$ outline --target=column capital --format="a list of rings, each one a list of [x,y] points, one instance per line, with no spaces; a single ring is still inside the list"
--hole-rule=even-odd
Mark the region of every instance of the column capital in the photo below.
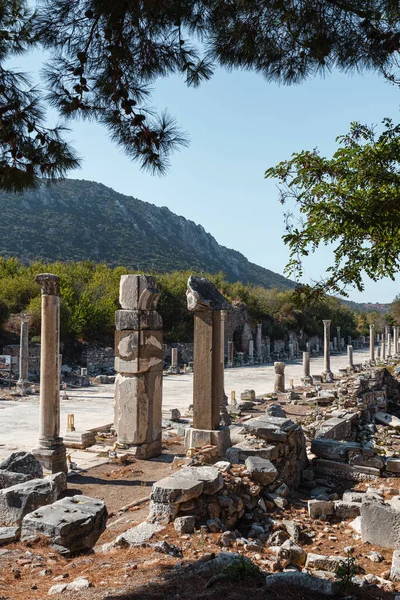
[[[57,275],[49,273],[42,273],[35,276],[35,282],[41,287],[42,291],[42,295],[46,295],[59,296],[60,292],[60,279]]]
[[[331,322],[331,320],[323,320],[324,327],[326,328],[330,326]]]

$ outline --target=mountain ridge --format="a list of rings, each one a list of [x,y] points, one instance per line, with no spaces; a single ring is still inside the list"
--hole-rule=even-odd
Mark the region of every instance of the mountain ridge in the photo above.
[[[43,183],[37,189],[18,194],[0,193],[0,256],[6,257],[15,256],[26,262],[42,259],[51,261],[62,260],[90,260],[116,266],[120,265],[139,270],[156,270],[162,272],[177,270],[207,271],[213,273],[223,271],[229,281],[240,281],[269,288],[274,287],[286,289],[295,287],[295,283],[279,274],[251,262],[241,253],[221,245],[201,225],[174,213],[167,207],[158,207],[148,202],[119,193],[100,183],[74,179],[66,179],[53,184]]]

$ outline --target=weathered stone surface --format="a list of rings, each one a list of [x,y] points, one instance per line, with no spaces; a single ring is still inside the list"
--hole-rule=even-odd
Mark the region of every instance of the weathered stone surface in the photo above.
[[[95,444],[96,444],[96,434],[92,431],[67,431],[64,436],[63,441],[66,448],[72,448],[85,449]]]
[[[277,403],[276,403],[267,407],[265,411],[268,416],[283,418],[286,418],[286,413],[282,407]]]
[[[349,460],[349,465],[370,467],[378,469],[382,469],[384,465],[384,461],[378,456],[368,456],[364,454],[359,454],[352,456]]]
[[[400,473],[400,458],[387,458],[386,461],[386,471],[390,472],[391,473]]]
[[[317,437],[312,440],[311,447],[311,452],[320,458],[342,462],[348,462],[349,451],[361,453],[361,444],[354,442],[340,441],[322,437]]]
[[[115,338],[115,370],[124,374],[139,374],[162,369],[163,357],[162,343],[163,339],[162,330],[147,330],[137,331],[125,330],[123,331],[116,331]]]
[[[337,501],[334,503],[335,509],[335,515],[339,518],[345,520],[349,519],[353,519],[360,515],[361,504],[357,502],[351,502]]]
[[[251,446],[245,442],[240,442],[227,450],[226,455],[227,459],[231,462],[235,464],[240,463],[244,463],[247,458],[252,456],[259,457],[264,459],[273,460],[277,459],[278,455],[278,451],[275,445],[269,445],[265,447],[257,447]]]
[[[198,497],[202,493],[204,485],[203,482],[189,477],[177,476],[169,476],[153,484],[152,493],[152,500],[157,503],[181,503]]]
[[[195,525],[195,517],[191,516],[185,516],[183,517],[179,517],[175,519],[174,523],[174,527],[177,532],[183,534],[190,533],[188,534],[193,533]]]
[[[256,457],[248,457],[245,462],[246,467],[252,480],[263,486],[268,485],[274,481],[278,476],[278,471],[270,461],[262,458]]]
[[[297,590],[307,591],[319,593],[323,596],[334,597],[338,594],[338,589],[335,584],[312,576],[308,574],[294,571],[284,572],[267,576],[266,581],[266,589],[272,591],[281,591],[286,586],[291,586]]]
[[[286,418],[272,417],[266,415],[252,419],[251,419],[244,424],[246,431],[268,441],[284,442],[287,440],[288,434],[299,427],[296,423],[291,420]]]
[[[284,559],[289,560],[291,564],[303,567],[306,561],[307,555],[305,551],[301,547],[291,540],[286,540],[280,547],[278,551],[278,557]]]
[[[203,488],[201,493],[208,495],[212,495],[219,491],[223,486],[223,478],[221,473],[214,466],[202,466],[198,467],[185,467],[173,474],[172,477],[187,478],[198,481],[203,482]]]
[[[0,470],[0,489],[2,489],[16,485],[32,479],[29,475],[22,473],[15,473],[10,471]]]
[[[21,473],[27,475],[29,479],[43,478],[43,469],[41,465],[34,455],[28,452],[21,451],[13,453],[6,459],[0,463],[0,471],[6,471],[16,473]]]
[[[310,517],[318,519],[319,518],[326,518],[326,517],[334,514],[334,501],[316,500],[308,500],[308,512]]]
[[[387,548],[400,548],[400,511],[389,504],[376,498],[371,498],[371,500],[365,500],[361,505],[361,533],[362,541]]]
[[[138,331],[143,329],[156,330],[162,329],[163,324],[161,315],[156,311],[130,310],[117,310],[115,314],[115,323],[117,331],[130,330],[136,330]]]
[[[318,459],[316,462],[316,470],[319,475],[324,475],[347,481],[367,481],[380,478],[380,470],[370,467],[356,466],[338,462],[322,459]]]
[[[136,547],[144,545],[157,533],[166,528],[158,523],[141,522],[139,525],[129,529],[120,535],[111,543],[103,545],[103,551],[108,551],[120,547]]]
[[[66,475],[63,473],[55,476],[47,477],[43,479],[33,479],[23,483],[7,488],[0,490],[0,524],[8,526],[19,525],[22,521],[25,515],[45,505],[50,504],[56,501],[60,493],[66,486]]]
[[[68,591],[78,591],[92,587],[92,585],[88,579],[83,577],[79,577],[68,584],[57,584],[51,587],[47,595],[53,595],[62,593]]]
[[[366,498],[368,499],[366,494],[363,492],[346,491],[343,494],[342,500],[345,502],[349,502],[353,503],[357,502],[360,503]]]
[[[220,429],[214,430],[205,429],[187,428],[185,432],[185,448],[204,447],[202,446],[212,445],[217,447],[219,456],[224,457],[227,451],[231,446],[230,435],[230,431],[229,427],[221,427]]]
[[[376,412],[374,415],[374,419],[379,423],[389,426],[391,428],[396,429],[400,429],[400,419],[397,417],[384,412]]]
[[[337,569],[340,565],[340,562],[347,559],[345,557],[337,556],[326,556],[318,554],[308,553],[306,562],[305,567],[311,569],[317,569],[321,570],[328,571],[335,573]]]
[[[400,551],[398,550],[394,550],[392,558],[392,561],[390,575],[390,580],[393,582],[400,582]]]
[[[230,310],[231,305],[218,290],[211,281],[202,277],[191,275],[188,280],[187,289],[187,304],[188,310],[193,311],[209,310],[218,311]]]
[[[0,527],[0,546],[2,546],[17,540],[19,536],[19,526],[14,526],[12,527]]]
[[[179,511],[179,503],[171,503],[155,502],[151,500],[150,503],[148,520],[152,522],[157,522],[161,524],[167,524],[174,520],[177,515]]]
[[[156,281],[154,276],[144,275],[122,275],[120,279],[120,289],[119,300],[122,308],[129,310],[139,310],[154,311],[156,308],[160,293],[156,286]]]
[[[34,538],[39,535],[49,538],[53,547],[59,552],[66,555],[70,553],[91,549],[105,529],[107,518],[107,512],[104,501],[83,496],[65,497],[51,505],[42,507],[26,515],[23,520],[21,531],[21,540],[25,541]]]
[[[327,438],[337,440],[344,440],[348,439],[351,435],[351,420],[343,418],[330,418],[322,424],[316,433],[316,437]]]

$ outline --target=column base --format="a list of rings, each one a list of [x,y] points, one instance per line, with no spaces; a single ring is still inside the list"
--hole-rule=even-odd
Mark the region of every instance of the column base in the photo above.
[[[24,380],[18,380],[16,385],[16,389],[20,392],[21,395],[27,395],[31,394],[31,385],[28,381]]]
[[[228,427],[217,430],[206,430],[190,428],[186,430],[185,437],[185,449],[200,447],[203,447],[209,445],[217,446],[219,456],[224,457],[228,448],[232,446],[230,435],[230,431]]]
[[[233,368],[233,363],[231,362],[227,362],[226,368]]]
[[[50,447],[40,446],[32,450],[32,454],[36,457],[44,469],[52,474],[60,472],[68,473],[68,470],[66,458],[66,448],[63,443],[56,446]]]
[[[251,365],[255,364],[254,363],[254,358],[249,358],[248,360],[248,364]]]
[[[180,374],[180,369],[181,368],[177,367],[170,366],[167,371],[168,374]]]
[[[305,376],[301,378],[301,381],[306,385],[312,385],[313,383],[313,377],[309,375],[310,376]]]
[[[126,450],[128,454],[132,454],[136,458],[140,460],[145,460],[159,456],[162,454],[162,440],[157,440],[157,441],[135,445],[130,445],[122,443],[118,443],[119,450]]]
[[[79,432],[75,431],[67,431],[64,436],[64,444],[67,448],[84,449],[93,445],[96,443],[96,437],[93,431],[88,431]]]
[[[328,383],[333,383],[334,381],[333,373],[330,371],[326,371],[321,374],[321,378],[323,382]]]

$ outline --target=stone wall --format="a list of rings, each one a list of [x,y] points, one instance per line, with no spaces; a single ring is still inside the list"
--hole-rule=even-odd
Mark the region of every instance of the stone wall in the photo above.
[[[92,374],[102,372],[108,372],[114,369],[114,348],[110,347],[102,348],[104,347],[87,347],[82,351],[81,364],[87,366],[89,374]]]
[[[194,344],[192,343],[187,343],[183,344],[179,343],[175,343],[170,345],[166,344],[163,345],[163,354],[164,366],[171,365],[171,348],[178,348],[178,365],[181,366],[190,362],[193,362]]]
[[[29,371],[30,376],[39,377],[40,373],[40,344],[29,344]],[[3,348],[3,355],[11,355],[13,358],[12,362],[13,364],[13,371],[15,375],[18,375],[19,369],[19,355],[20,347],[19,344],[9,345]]]

